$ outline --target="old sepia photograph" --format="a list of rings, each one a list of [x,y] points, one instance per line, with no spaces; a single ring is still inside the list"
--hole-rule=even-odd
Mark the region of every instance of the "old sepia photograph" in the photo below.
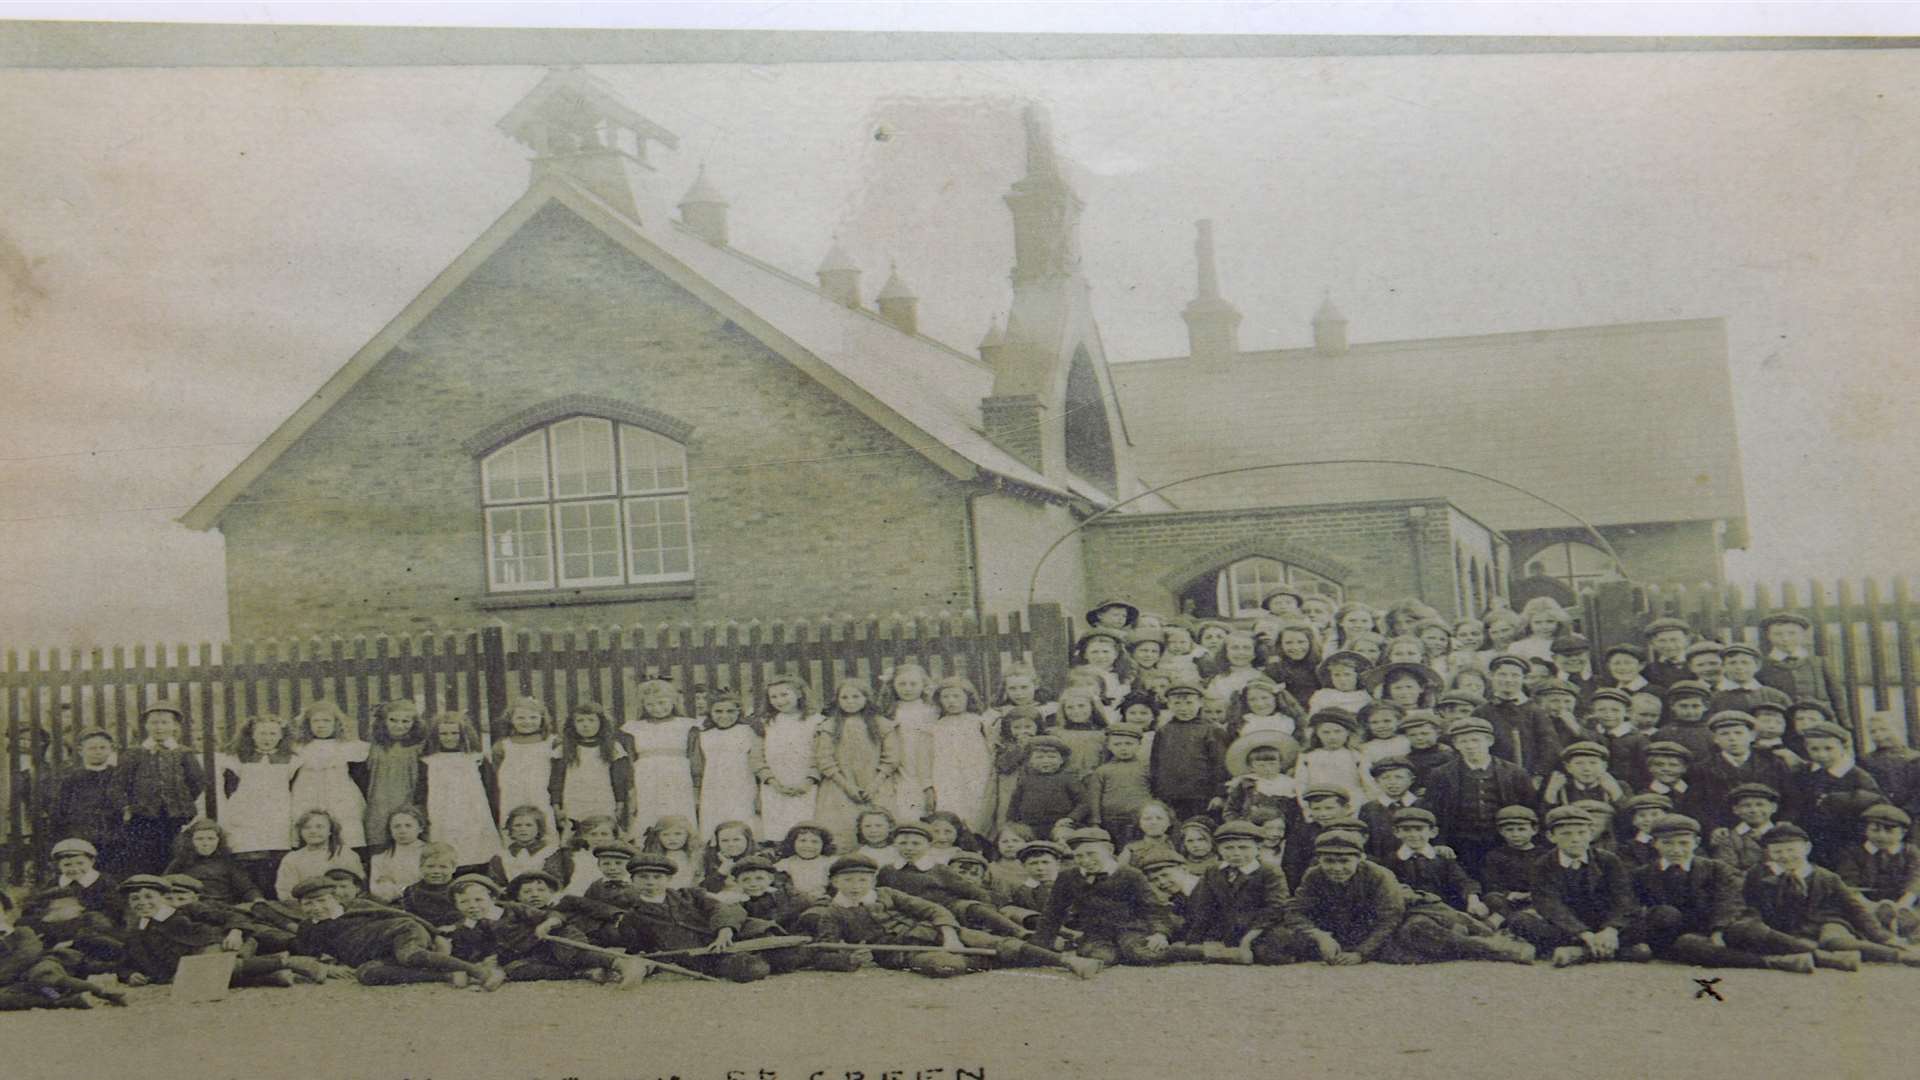
[[[441,5],[416,26],[247,15],[166,22],[0,21],[0,1063],[0,1076],[402,1080],[978,1080],[1371,1076],[1904,1076],[1920,979],[1920,607],[1905,575],[1917,567],[1920,63],[1915,39],[1796,30],[1548,32],[1522,18],[1555,5],[1457,5],[1480,22],[1284,30],[1290,5],[936,5],[952,22],[908,30],[862,5]]]

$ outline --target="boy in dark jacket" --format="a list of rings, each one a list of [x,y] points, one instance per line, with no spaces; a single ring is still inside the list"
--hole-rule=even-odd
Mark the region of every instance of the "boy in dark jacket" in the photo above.
[[[1744,949],[1742,875],[1729,866],[1698,853],[1701,824],[1685,815],[1666,815],[1651,826],[1659,857],[1633,872],[1636,898],[1643,907],[1642,929],[1656,957],[1702,967],[1762,968],[1811,974],[1815,965],[1807,954],[1769,955]]]
[[[1263,864],[1260,859],[1261,829],[1245,821],[1228,821],[1214,830],[1215,849],[1222,862],[1205,873],[1191,894],[1184,897],[1184,918],[1179,944],[1167,950],[1166,959],[1242,964],[1281,964],[1293,961],[1292,935],[1283,927],[1291,894],[1281,870]]]
[[[1106,964],[1119,963],[1140,965],[1164,962],[1171,926],[1171,913],[1139,870],[1117,864],[1110,835],[1100,828],[1087,828],[1068,834],[1075,867],[1060,873],[1032,941],[1043,948],[1052,949],[1064,929],[1081,933],[1077,954]]]
[[[1178,680],[1169,687],[1166,694],[1170,717],[1154,736],[1148,763],[1149,785],[1154,797],[1173,809],[1176,821],[1207,814],[1211,802],[1218,797],[1227,779],[1225,765],[1226,733],[1199,718],[1202,693],[1200,686],[1191,680]]]
[[[74,837],[90,841],[100,853],[99,863],[104,870],[119,872],[122,868],[118,850],[121,834],[122,804],[116,784],[115,745],[111,733],[94,728],[79,735],[79,760],[65,768],[40,790],[44,799],[44,834],[50,842]]]
[[[1554,967],[1616,959],[1643,962],[1651,958],[1651,950],[1641,939],[1630,869],[1618,857],[1592,847],[1592,824],[1585,812],[1573,807],[1555,807],[1546,816],[1548,838],[1555,849],[1535,862],[1530,886],[1531,910],[1514,915],[1509,924],[1514,934],[1541,948],[1552,948]]]
[[[222,951],[238,953],[230,985],[292,987],[299,976],[316,983],[326,978],[326,967],[312,957],[256,956],[242,929],[229,926],[209,910],[177,909],[171,904],[169,884],[163,877],[134,874],[119,885],[129,904],[130,920],[118,976],[129,986],[171,983],[181,958],[202,953]]]
[[[505,984],[505,975],[501,971],[435,951],[431,927],[417,917],[397,909],[365,901],[342,902],[337,895],[335,882],[323,877],[311,877],[295,885],[292,895],[301,906],[304,920],[293,943],[297,953],[317,958],[329,957],[353,968],[356,979],[363,985],[393,985],[424,982],[448,982],[462,989],[475,980],[489,992]]]
[[[1477,878],[1486,854],[1500,843],[1495,817],[1500,808],[1515,805],[1538,808],[1537,795],[1527,775],[1512,762],[1493,756],[1494,727],[1484,719],[1471,717],[1455,723],[1450,732],[1458,758],[1433,776],[1423,799],[1438,821],[1441,839],[1453,849],[1469,876]]]
[[[94,1006],[88,995],[96,995],[112,1004],[125,1005],[124,993],[99,987],[73,976],[65,966],[49,952],[38,934],[29,927],[12,925],[14,910],[10,896],[0,889],[0,1011],[19,1011],[38,1008],[90,1008]]]
[[[605,982],[606,963],[590,954],[565,948],[564,941],[575,934],[561,912],[499,899],[501,887],[486,875],[470,874],[457,878],[450,889],[460,916],[449,932],[452,956],[488,967],[497,967],[509,981],[532,981],[588,978]],[[623,981],[636,981],[644,972],[644,963],[638,960],[612,962]]]
[[[1547,850],[1535,841],[1538,830],[1538,816],[1533,809],[1522,805],[1502,807],[1496,814],[1496,827],[1503,841],[1503,845],[1488,852],[1482,865],[1482,897],[1490,912],[1486,920],[1494,927],[1503,926],[1517,912],[1525,909],[1530,901],[1532,865]]]
[[[949,865],[942,865],[928,856],[929,834],[923,825],[909,822],[896,827],[893,845],[903,861],[902,865],[882,870],[879,875],[879,886],[898,890],[940,905],[953,912],[962,926],[1001,935],[1020,936],[1025,932],[1021,926],[1001,913],[984,884],[968,881]]]
[[[1480,918],[1492,914],[1481,897],[1482,885],[1467,875],[1453,855],[1433,846],[1437,828],[1435,816],[1424,808],[1400,808],[1393,814],[1393,832],[1400,845],[1381,862],[1405,885],[1416,892],[1432,894],[1449,906]]]
[[[1911,827],[1912,817],[1900,807],[1883,803],[1868,807],[1860,815],[1865,835],[1863,844],[1845,846],[1835,860],[1834,871],[1871,905],[1882,926],[1910,942],[1920,931],[1920,915],[1916,915],[1916,902],[1920,900],[1920,851],[1905,841]]]
[[[1752,931],[1752,947],[1773,954],[1812,953],[1817,966],[1856,971],[1861,959],[1920,966],[1920,950],[1897,947],[1863,900],[1833,872],[1810,862],[1812,842],[1807,831],[1791,823],[1782,823],[1760,837],[1767,860],[1746,873],[1742,897],[1760,922]]]
[[[1006,812],[1006,820],[1029,826],[1037,836],[1050,834],[1057,823],[1074,818],[1081,813],[1086,794],[1083,784],[1064,769],[1071,757],[1071,749],[1065,741],[1051,735],[1041,735],[1029,740],[1025,764],[1020,768]]]

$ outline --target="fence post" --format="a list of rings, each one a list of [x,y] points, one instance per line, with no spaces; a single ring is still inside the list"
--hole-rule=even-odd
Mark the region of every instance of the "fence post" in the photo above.
[[[507,714],[508,700],[506,657],[503,630],[497,626],[482,627],[480,634],[480,662],[484,681],[487,709],[487,724],[489,730],[499,725]],[[475,716],[476,726],[481,719]]]
[[[1037,603],[1028,606],[1028,620],[1032,636],[1033,661],[1039,686],[1050,687],[1063,685],[1070,662],[1070,630],[1063,610],[1058,603]]]
[[[1586,599],[1586,631],[1595,657],[1603,656],[1606,649],[1619,642],[1639,644],[1644,618],[1644,595],[1629,581],[1601,581],[1593,586]],[[1601,669],[1605,664],[1595,664]]]

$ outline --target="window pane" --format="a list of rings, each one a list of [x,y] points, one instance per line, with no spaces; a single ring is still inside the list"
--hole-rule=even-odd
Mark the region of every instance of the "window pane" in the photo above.
[[[566,585],[613,583],[621,580],[621,574],[616,504],[610,501],[558,504],[558,535],[561,558],[561,584]]]
[[[552,425],[554,483],[556,498],[589,495],[609,495],[613,493],[613,447],[611,422],[588,417],[577,417]]]
[[[552,579],[548,508],[541,506],[500,508],[488,511],[487,518],[490,556],[489,569],[491,587],[498,589],[551,587]]]
[[[691,541],[687,499],[684,495],[627,500],[627,550],[630,569],[629,575],[632,580],[690,575],[692,571]]]
[[[527,499],[544,499],[547,495],[547,466],[546,435],[544,431],[535,431],[496,451],[487,457],[484,464],[485,500],[489,502],[515,501]]]
[[[669,490],[684,490],[687,486],[685,451],[682,445],[647,429],[622,424],[620,431],[625,489],[628,493]]]

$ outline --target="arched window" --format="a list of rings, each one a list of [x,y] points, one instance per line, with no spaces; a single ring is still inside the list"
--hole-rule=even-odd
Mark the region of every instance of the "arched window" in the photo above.
[[[592,416],[574,416],[532,429],[482,458],[484,517],[490,591],[502,592],[691,580],[693,567],[686,451],[681,443],[643,427]]]
[[[1282,584],[1288,584],[1308,595],[1321,594],[1339,602],[1345,597],[1341,584],[1301,567],[1264,557],[1252,557],[1235,562],[1219,573],[1215,582],[1215,609],[1222,618],[1256,617],[1264,613],[1260,603],[1269,593]]]
[[[1525,572],[1526,577],[1547,577],[1560,582],[1577,596],[1585,586],[1598,581],[1613,580],[1619,577],[1614,561],[1605,551],[1588,544],[1570,541],[1551,544],[1533,555],[1526,561]]]

